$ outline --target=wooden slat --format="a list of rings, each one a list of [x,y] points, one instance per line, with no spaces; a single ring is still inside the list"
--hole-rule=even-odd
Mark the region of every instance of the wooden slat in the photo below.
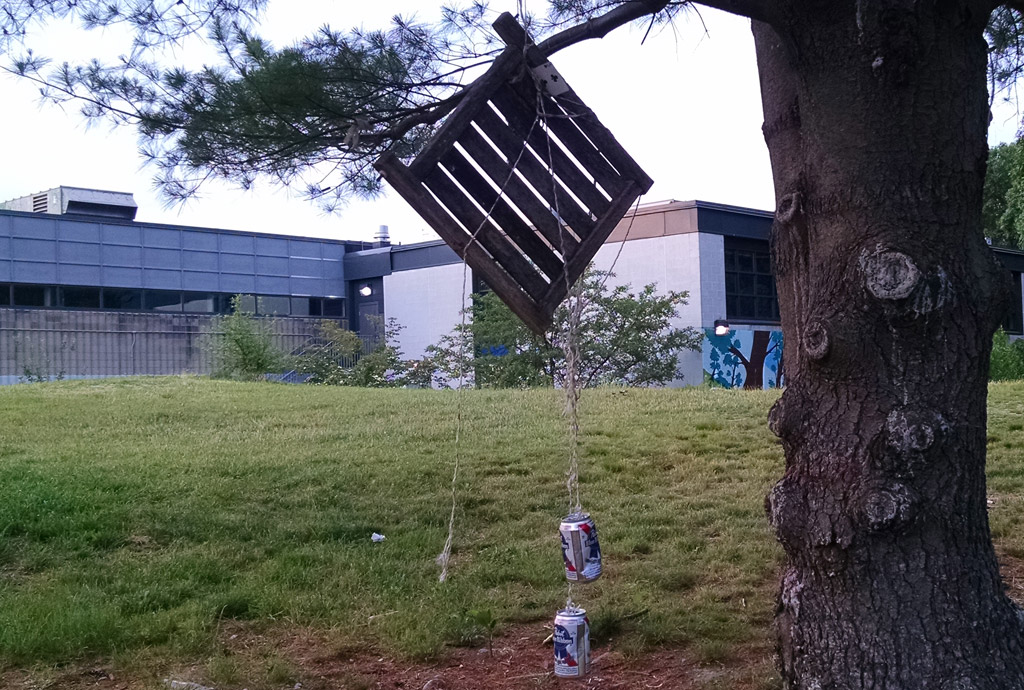
[[[567,111],[574,114],[574,118],[597,148],[624,177],[632,178],[644,194],[653,185],[653,181],[628,153],[571,88],[563,81],[566,91],[554,99]],[[508,13],[503,13],[492,25],[509,47],[524,51],[527,63],[532,68],[544,64],[548,60],[529,39],[524,28]]]
[[[391,152],[387,152],[376,162],[375,166],[392,187],[414,208],[450,247],[470,265],[523,321],[535,333],[542,334],[551,326],[551,315],[545,313],[483,249],[479,244],[470,242],[469,237],[462,228],[457,226],[444,210],[410,173],[408,168]]]
[[[473,159],[496,185],[504,189],[506,194],[541,234],[560,252],[562,240],[558,221],[551,210],[540,201],[532,190],[515,175],[511,173],[511,164],[504,161],[484,138],[473,128],[468,128],[458,141]],[[566,232],[565,240],[567,253],[579,243]]]
[[[587,237],[566,261],[566,274],[570,285],[580,278],[601,246],[630,207],[641,194],[640,188],[634,181],[629,180],[623,193],[613,199],[612,204],[605,216],[601,218],[593,233]],[[565,296],[564,289],[549,289],[548,293],[540,302],[541,308],[552,313]]]
[[[493,90],[505,82],[512,73],[522,65],[522,51],[507,47],[482,76],[470,86],[465,96],[441,127],[408,167],[413,178],[421,180],[434,168],[441,156],[451,148],[464,129],[469,126],[475,115],[482,108],[488,108],[487,101]]]
[[[511,240],[551,279],[562,275],[563,263],[539,237],[534,230],[523,221],[501,196],[457,149],[453,149],[441,159],[441,163],[455,178],[464,189],[469,192],[481,207],[487,211]]]
[[[490,107],[481,110],[474,120],[488,137],[495,143],[510,160],[514,161],[518,158],[517,168],[543,197],[552,209],[557,208],[558,213],[577,236],[586,237],[594,227],[594,222],[586,211],[579,206],[551,176],[549,172],[529,150],[524,155],[518,156],[524,145]]]
[[[439,167],[423,180],[424,184],[455,217],[513,279],[535,300],[539,300],[547,291],[548,283],[520,252],[505,239],[498,228],[477,209],[463,191]]]
[[[528,141],[535,151],[547,162],[550,154],[550,163],[556,174],[575,195],[584,203],[595,218],[600,217],[608,207],[610,202],[584,174],[580,169],[547,134],[539,124],[531,127],[534,119],[534,106],[527,109],[527,105],[508,88],[499,88],[492,94],[491,101],[505,117],[513,131],[521,138]],[[557,113],[544,113],[548,115],[561,116]],[[549,121],[556,118],[546,118]]]
[[[549,97],[544,96],[544,111],[550,115],[555,114],[559,116],[547,118],[547,125],[598,182],[610,196],[615,196],[622,191],[623,183],[622,177],[578,127],[559,105]],[[537,89],[530,80],[518,80],[509,84],[509,88],[513,90],[519,98],[527,102],[536,102]]]

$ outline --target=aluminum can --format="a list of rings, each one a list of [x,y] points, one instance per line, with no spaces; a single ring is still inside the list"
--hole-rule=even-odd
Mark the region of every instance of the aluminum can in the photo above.
[[[601,554],[596,527],[593,519],[586,513],[574,513],[563,519],[559,527],[566,577],[569,581],[582,583],[591,582],[599,578],[602,572]]]
[[[589,622],[584,609],[573,607],[558,611],[555,618],[553,635],[554,649],[554,674],[559,677],[578,678],[588,675],[590,668]]]

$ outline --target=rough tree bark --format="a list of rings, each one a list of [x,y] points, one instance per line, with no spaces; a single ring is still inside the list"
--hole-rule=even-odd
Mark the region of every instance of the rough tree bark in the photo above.
[[[1024,688],[1024,618],[1004,593],[989,533],[985,498],[986,386],[991,340],[1008,295],[1006,278],[982,239],[981,206],[988,119],[984,3],[965,0],[783,0],[788,9],[754,28],[765,115],[764,133],[771,155],[778,204],[771,245],[782,314],[788,387],[768,417],[785,450],[786,472],[765,503],[787,557],[776,620],[784,686],[796,689],[1007,690]]]

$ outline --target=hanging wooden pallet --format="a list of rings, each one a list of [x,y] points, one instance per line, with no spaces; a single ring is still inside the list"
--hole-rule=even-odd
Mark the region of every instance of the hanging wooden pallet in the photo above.
[[[631,205],[653,184],[651,180],[551,66],[512,16],[505,12],[493,25],[507,46],[484,75],[471,85],[461,102],[430,141],[408,167],[389,151],[374,166],[451,248],[459,254],[533,331],[541,334],[551,326],[553,313]]]

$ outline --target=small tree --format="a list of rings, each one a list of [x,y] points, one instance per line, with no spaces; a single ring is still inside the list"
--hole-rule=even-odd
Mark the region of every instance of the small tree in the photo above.
[[[296,366],[303,374],[309,374],[308,383],[331,385],[341,385],[348,375],[348,369],[352,367],[362,352],[363,342],[358,334],[343,327],[336,322],[329,320],[323,320],[318,324],[316,340],[306,347],[300,356]]]
[[[273,343],[274,329],[272,319],[258,319],[252,310],[245,306],[241,295],[235,295],[231,300],[232,314],[215,317],[208,344],[213,361],[215,377],[242,380],[262,380],[268,372],[282,371],[286,366],[289,357]]]
[[[702,334],[694,328],[673,328],[671,322],[689,295],[685,292],[657,293],[655,284],[647,285],[638,293],[631,292],[629,286],[608,287],[609,273],[590,269],[582,279],[582,311],[576,337],[579,353],[579,381],[584,387],[610,383],[632,386],[659,385],[678,377],[678,350],[699,348]],[[477,386],[498,388],[540,386],[563,382],[565,375],[565,353],[568,336],[569,310],[564,306],[555,312],[553,329],[542,338],[533,333],[492,293],[475,295],[465,325],[460,325],[427,350],[434,360],[441,384],[456,379],[460,368]]]

